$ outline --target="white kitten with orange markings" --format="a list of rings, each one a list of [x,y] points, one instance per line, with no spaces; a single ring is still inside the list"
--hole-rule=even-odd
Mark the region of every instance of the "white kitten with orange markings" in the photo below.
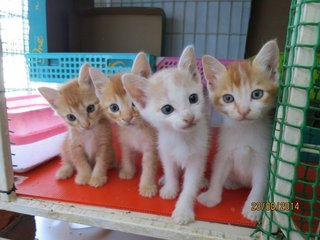
[[[152,75],[149,79],[133,74],[127,74],[123,75],[122,80],[125,88],[140,112],[140,114],[158,130],[158,147],[165,176],[164,186],[160,189],[160,196],[164,199],[173,199],[177,197],[179,193],[179,181],[180,169],[184,170],[184,179],[182,191],[177,201],[175,209],[172,215],[174,221],[180,224],[184,224],[194,221],[194,201],[198,192],[204,173],[208,150],[209,134],[207,118],[205,111],[205,103],[200,76],[196,66],[194,47],[188,46],[183,52],[178,64],[177,68],[164,69]]]
[[[107,170],[113,162],[114,155],[113,150],[111,125],[109,121],[104,115],[98,99],[95,94],[95,90],[89,75],[89,64],[84,64],[80,70],[79,77],[66,83],[58,90],[45,87],[41,87],[38,89],[42,96],[45,97],[51,106],[63,119],[66,123],[68,128],[68,134],[62,146],[61,154],[62,165],[56,173],[56,179],[65,179],[71,177],[75,169],[76,171],[75,183],[80,184],[88,184],[94,187],[100,187],[107,182]]]
[[[156,130],[141,117],[138,111],[129,98],[122,84],[121,78],[122,72],[109,77],[104,76],[102,72],[95,68],[90,68],[90,74],[96,90],[96,93],[104,110],[105,115],[112,121],[118,125],[119,141],[120,141],[122,154],[119,175],[120,179],[129,179],[133,178],[136,172],[136,165],[135,161],[137,151],[142,153],[142,171],[139,186],[139,193],[145,197],[153,197],[157,192],[156,176],[158,163],[157,136]],[[132,72],[145,77],[149,77],[151,74],[151,70],[145,54],[143,53],[137,55],[132,68]]]
[[[252,62],[248,61],[238,62],[226,67],[213,57],[207,55],[202,58],[205,76],[208,82],[208,86],[210,97],[214,107],[225,116],[221,127],[218,142],[218,149],[213,166],[212,174],[209,189],[198,196],[198,201],[204,205],[210,207],[215,206],[221,202],[221,198],[223,187],[227,189],[236,189],[242,187],[252,187],[251,191],[247,199],[243,208],[242,213],[248,219],[255,221],[259,219],[260,212],[256,211],[251,211],[252,202],[263,202],[266,185],[268,161],[272,129],[272,119],[270,113],[275,106],[278,90],[278,60],[279,50],[276,41],[274,40],[266,43]]]

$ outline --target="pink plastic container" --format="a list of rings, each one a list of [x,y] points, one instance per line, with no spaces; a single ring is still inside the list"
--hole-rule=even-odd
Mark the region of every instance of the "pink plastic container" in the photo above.
[[[66,135],[66,127],[62,119],[53,112],[49,105],[43,97],[39,95],[29,95],[31,96],[26,96],[7,98],[8,116],[10,120],[9,123],[11,147],[13,166],[14,171],[19,172],[24,172],[59,154],[61,145]]]

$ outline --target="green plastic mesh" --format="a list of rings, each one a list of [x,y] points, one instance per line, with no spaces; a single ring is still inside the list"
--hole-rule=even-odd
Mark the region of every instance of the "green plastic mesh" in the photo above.
[[[280,80],[280,87],[276,115],[273,128],[272,147],[270,152],[269,171],[265,200],[261,218],[254,233],[260,233],[263,239],[309,239],[320,240],[320,116],[320,1],[300,0],[292,0],[291,5],[284,57]]]

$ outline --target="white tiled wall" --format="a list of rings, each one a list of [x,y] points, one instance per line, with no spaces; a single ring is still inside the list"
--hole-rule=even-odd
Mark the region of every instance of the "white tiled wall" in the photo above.
[[[194,44],[197,51],[197,55],[210,54],[219,58],[236,59],[240,59],[244,57],[246,39],[251,6],[251,0],[209,0],[205,1],[201,0],[176,0],[172,1],[162,0],[153,1],[147,0],[95,0],[95,7],[158,7],[163,9],[166,15],[165,45],[164,50],[165,56],[179,56],[185,45]]]

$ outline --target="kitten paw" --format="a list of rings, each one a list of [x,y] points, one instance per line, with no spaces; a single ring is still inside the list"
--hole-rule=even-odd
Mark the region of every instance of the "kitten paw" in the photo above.
[[[75,178],[75,180],[76,184],[83,185],[88,184],[90,180],[91,176],[90,172],[89,174],[80,174],[78,173]]]
[[[193,210],[188,208],[189,209],[178,209],[176,208],[172,214],[172,217],[175,223],[180,224],[187,224],[194,221],[195,219],[194,211]]]
[[[262,212],[260,211],[252,211],[250,206],[248,209],[246,206],[244,206],[242,211],[242,215],[246,218],[250,220],[256,222],[254,221],[258,221],[260,217]]]
[[[220,203],[221,201],[221,197],[216,197],[211,193],[208,191],[206,192],[204,192],[200,194],[197,198],[198,202],[207,207],[213,207]]]
[[[178,193],[178,189],[177,189],[173,187],[169,187],[166,185],[165,185],[161,188],[160,193],[160,197],[163,199],[175,199],[177,197]]]
[[[144,184],[146,185],[141,185],[139,188],[139,192],[141,196],[145,197],[149,197],[150,198],[156,195],[158,188],[157,190],[157,185],[155,184]]]
[[[129,170],[129,171],[125,169],[120,169],[119,174],[120,175],[118,175],[120,179],[130,179],[134,178],[135,174],[135,170]]]
[[[91,176],[89,183],[90,186],[98,188],[99,187],[103,186],[107,181],[107,176],[93,176],[95,175]]]
[[[242,210],[242,215],[246,218],[252,221],[258,221],[262,212],[260,211],[252,211],[251,206],[251,202],[253,201],[246,201]]]
[[[55,177],[56,179],[61,180],[66,179],[72,176],[73,172],[73,167],[71,166],[61,166],[56,173]]]

